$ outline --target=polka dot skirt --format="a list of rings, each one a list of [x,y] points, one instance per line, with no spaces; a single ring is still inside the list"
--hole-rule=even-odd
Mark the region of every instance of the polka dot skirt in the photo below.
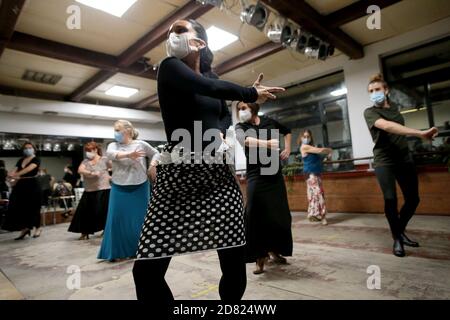
[[[145,221],[142,230],[136,259],[149,259],[179,255],[201,251],[245,245],[244,217],[243,200],[242,195],[233,175],[227,164],[175,164],[158,165],[156,182],[154,186]]]

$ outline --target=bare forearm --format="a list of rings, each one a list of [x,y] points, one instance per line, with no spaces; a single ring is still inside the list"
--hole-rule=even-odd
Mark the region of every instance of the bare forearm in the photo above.
[[[18,176],[21,176],[26,174],[30,172],[36,168],[36,166],[35,165],[32,165],[28,166],[28,167],[16,172],[17,177]]]
[[[421,131],[419,130],[407,127],[392,121],[387,121],[382,129],[383,130],[390,133],[399,135],[410,136],[420,137]]]
[[[328,148],[320,148],[320,153],[323,154],[328,154],[332,152],[332,149]]]
[[[83,170],[78,170],[78,173],[81,175],[91,177],[93,176],[92,172],[85,169]]]
[[[122,159],[129,158],[130,153],[128,152],[118,152],[116,155],[115,159],[118,160]]]
[[[288,134],[284,136],[284,141],[285,145],[284,143],[285,149],[286,149],[290,150],[291,146],[292,136],[292,134]]]
[[[267,148],[268,146],[268,140],[262,140],[250,137],[247,137],[245,141],[245,145],[249,147],[260,147]]]

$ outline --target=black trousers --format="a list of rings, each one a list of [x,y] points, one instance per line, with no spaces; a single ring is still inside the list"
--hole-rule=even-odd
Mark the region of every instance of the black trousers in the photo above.
[[[414,214],[417,207],[420,201],[418,190],[418,178],[414,164],[410,163],[405,163],[394,166],[375,167],[375,173],[378,181],[383,193],[385,205],[385,213],[394,239],[397,239],[404,232],[409,221]],[[404,204],[399,213],[398,209],[396,189],[396,182],[398,182],[404,197]]]
[[[136,260],[133,269],[133,274],[136,290],[138,300],[145,300],[157,307],[161,307],[169,305],[174,299],[173,295],[164,277],[172,258],[168,258],[150,259]],[[245,291],[247,282],[246,275],[246,267],[244,257],[244,246],[217,250],[219,258],[222,275],[219,286],[219,290],[220,298],[225,301],[237,301],[241,299]]]

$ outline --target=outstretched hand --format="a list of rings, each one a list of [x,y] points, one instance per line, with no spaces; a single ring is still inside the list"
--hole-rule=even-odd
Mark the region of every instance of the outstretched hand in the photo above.
[[[427,130],[422,131],[421,136],[423,139],[431,141],[438,135],[438,129],[435,127],[433,127]]]
[[[253,85],[253,87],[257,90],[258,94],[258,98],[256,102],[256,103],[260,104],[263,103],[268,100],[272,100],[276,99],[276,96],[272,93],[276,93],[285,91],[285,89],[280,87],[269,87],[261,85],[261,81],[262,81],[264,77],[263,73],[261,73],[256,80]]]
[[[145,157],[146,155],[145,151],[140,150],[136,149],[135,151],[131,152],[128,154],[128,158],[135,160],[142,157]]]

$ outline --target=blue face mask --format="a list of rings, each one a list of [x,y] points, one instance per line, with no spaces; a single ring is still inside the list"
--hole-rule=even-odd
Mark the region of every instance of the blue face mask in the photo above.
[[[302,144],[309,144],[310,143],[310,139],[306,138],[302,138]]]
[[[121,132],[119,132],[115,131],[114,133],[114,137],[117,142],[122,143],[123,143],[124,137],[123,133]]]
[[[378,91],[379,92],[374,92],[370,94],[370,100],[374,103],[378,105],[379,105],[383,104],[386,98],[384,92]]]
[[[24,155],[28,157],[35,155],[34,154],[34,149],[31,148],[27,148],[23,150]]]

